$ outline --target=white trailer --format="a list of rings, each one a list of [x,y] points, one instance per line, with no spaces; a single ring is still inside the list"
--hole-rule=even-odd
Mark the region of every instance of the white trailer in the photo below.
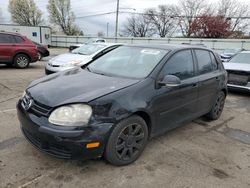
[[[42,44],[47,45],[51,45],[51,28],[46,26],[24,26],[9,24],[0,24],[0,32],[16,32],[21,34],[27,37],[33,41]]]

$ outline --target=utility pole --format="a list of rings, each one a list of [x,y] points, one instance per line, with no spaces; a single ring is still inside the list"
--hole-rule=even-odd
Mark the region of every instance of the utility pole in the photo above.
[[[106,34],[108,38],[109,32],[109,22],[107,22],[107,31]]]
[[[118,23],[119,9],[119,0],[117,0],[117,4],[116,15],[116,19],[115,32],[115,36],[117,39],[118,33]]]

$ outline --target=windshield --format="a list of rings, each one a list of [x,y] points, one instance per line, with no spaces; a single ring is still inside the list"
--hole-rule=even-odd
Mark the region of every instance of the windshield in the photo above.
[[[136,79],[144,78],[148,76],[163,57],[167,54],[167,50],[147,48],[137,47],[127,47],[123,46],[125,47],[120,47],[108,53],[94,61],[86,68],[90,71],[98,74],[102,74],[112,76],[132,78],[138,78]]]
[[[232,58],[229,62],[232,63],[239,63],[250,64],[250,53],[240,53],[238,54]]]
[[[225,49],[223,53],[226,54],[234,54],[240,52],[240,49]]]
[[[91,55],[105,47],[107,46],[103,44],[86,44],[82,46],[71,51],[73,52],[70,53],[76,54],[87,55]]]

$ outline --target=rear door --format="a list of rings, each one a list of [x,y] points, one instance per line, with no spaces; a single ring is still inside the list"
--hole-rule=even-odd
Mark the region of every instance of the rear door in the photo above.
[[[193,55],[191,50],[184,50],[176,53],[167,61],[160,74],[160,78],[157,80],[161,80],[165,75],[175,75],[181,79],[181,85],[176,87],[162,87],[157,90],[157,94],[156,99],[154,104],[157,112],[157,127],[155,131],[164,131],[172,129],[176,127],[181,123],[194,117],[196,113],[198,92],[198,79],[196,76]]]
[[[0,62],[5,63],[11,62],[12,60],[15,49],[15,43],[16,43],[15,39],[12,35],[0,33]]]
[[[201,115],[209,111],[211,108],[214,102],[219,90],[219,84],[221,72],[218,68],[218,64],[215,57],[213,53],[207,50],[200,49],[196,49],[194,50],[197,64],[199,84],[198,85],[198,109]]]

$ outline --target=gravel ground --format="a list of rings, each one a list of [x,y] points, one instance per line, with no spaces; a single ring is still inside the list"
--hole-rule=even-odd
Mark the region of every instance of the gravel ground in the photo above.
[[[136,162],[131,165],[123,167],[115,167],[108,164],[102,159],[98,160],[80,161],[68,161],[59,159],[43,154],[35,149],[26,141],[21,133],[16,114],[15,105],[18,99],[27,85],[33,80],[44,76],[44,64],[48,59],[31,65],[29,69],[21,70],[0,65],[0,160],[0,187],[92,187],[90,188],[101,187],[115,188],[124,187],[135,187],[139,188],[152,187],[214,187],[237,187],[245,188],[250,187],[250,95],[241,93],[229,93],[222,116],[218,121],[208,122],[201,118],[165,134],[149,142],[143,154]],[[68,51],[67,49],[51,49],[52,56]]]

